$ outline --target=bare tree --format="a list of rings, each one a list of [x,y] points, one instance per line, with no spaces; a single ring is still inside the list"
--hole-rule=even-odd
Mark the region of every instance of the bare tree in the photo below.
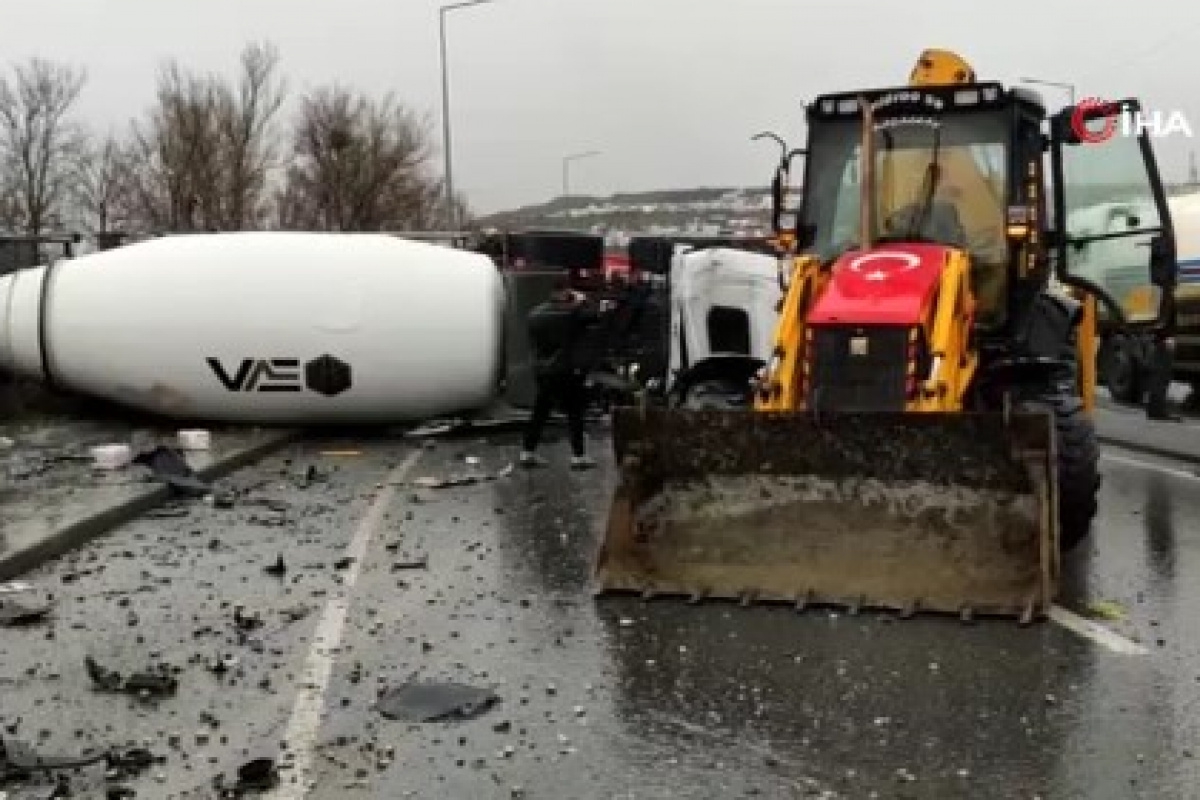
[[[266,213],[264,204],[268,173],[276,156],[277,141],[271,125],[285,98],[284,83],[275,77],[279,59],[277,50],[269,44],[256,44],[248,47],[241,56],[242,72],[236,93],[223,86],[219,96],[218,126],[224,151],[222,161],[225,170],[223,227],[231,229],[258,227]]]
[[[134,123],[132,131],[133,162],[129,173],[131,200],[139,224],[150,230],[183,231],[203,230],[216,225],[220,203],[213,197],[218,191],[216,108],[218,102],[213,78],[190,75],[175,61],[160,70],[156,104],[144,121]]]
[[[435,226],[438,184],[429,176],[426,165],[431,155],[429,124],[387,96],[377,101],[339,86],[317,90],[302,98],[294,134],[294,159],[278,201],[281,226],[322,230],[368,230],[427,229]]]
[[[85,139],[83,129],[71,116],[86,80],[86,74],[81,70],[35,57],[25,65],[16,67],[12,78],[0,78],[0,174],[4,187],[0,210],[9,224],[33,235],[44,233],[52,220],[61,218]]]
[[[131,192],[140,224],[154,230],[186,231],[255,228],[266,213],[264,205],[268,173],[274,155],[273,120],[283,102],[283,84],[274,77],[279,57],[270,45],[251,45],[243,52],[241,78],[236,89],[218,77],[191,74],[174,62],[167,64],[160,73],[157,102],[146,121],[134,124],[133,137],[136,167],[130,171]]]
[[[108,232],[114,225],[124,225],[131,211],[128,189],[128,157],[120,141],[111,134],[101,140],[89,142],[83,156],[79,161],[73,193],[79,212],[92,232],[102,234]]]

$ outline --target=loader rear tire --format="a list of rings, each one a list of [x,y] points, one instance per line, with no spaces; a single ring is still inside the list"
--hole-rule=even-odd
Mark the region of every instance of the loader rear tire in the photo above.
[[[1025,405],[1050,411],[1054,416],[1057,439],[1059,498],[1060,552],[1071,552],[1088,535],[1098,510],[1098,494],[1101,481],[1099,470],[1100,451],[1093,422],[1086,412],[1080,397],[1074,392],[1047,393],[1031,400]]]
[[[1143,360],[1135,342],[1125,335],[1116,335],[1102,346],[1100,358],[1102,362],[1104,375],[1104,384],[1115,402],[1125,405],[1140,405],[1145,395],[1145,388]]]

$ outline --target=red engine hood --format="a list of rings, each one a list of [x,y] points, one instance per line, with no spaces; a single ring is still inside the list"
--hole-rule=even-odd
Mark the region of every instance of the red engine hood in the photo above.
[[[915,324],[924,319],[926,309],[938,285],[951,249],[938,245],[916,244],[887,244],[868,251],[852,251],[839,258],[832,267],[830,279],[823,294],[817,301],[809,317],[809,324]]]

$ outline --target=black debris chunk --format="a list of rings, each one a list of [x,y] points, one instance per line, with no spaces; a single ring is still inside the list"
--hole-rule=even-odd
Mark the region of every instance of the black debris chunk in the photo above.
[[[107,691],[120,691],[124,679],[119,673],[99,665],[92,657],[88,656],[85,659],[85,665],[89,676],[98,688]]]
[[[134,457],[133,463],[148,467],[157,479],[165,483],[175,492],[184,496],[201,497],[209,494],[212,490],[210,485],[198,477],[188,464],[182,452],[177,449],[160,445],[153,450],[141,453]]]
[[[174,695],[178,688],[178,681],[171,675],[153,672],[140,672],[132,675],[126,680],[123,690],[128,693],[136,694],[147,693],[151,695]]]
[[[279,776],[275,760],[267,757],[257,757],[246,762],[238,768],[238,779],[237,788],[245,790],[267,790],[273,788],[278,784]]]
[[[108,692],[122,692],[132,694],[159,696],[175,694],[178,688],[178,682],[169,672],[169,668],[161,667],[132,674],[126,679],[119,672],[107,668],[99,664],[88,655],[85,659],[85,666],[89,676],[98,689]]]
[[[263,625],[263,621],[258,613],[248,616],[243,613],[243,609],[240,606],[234,609],[234,621],[236,628],[240,631],[252,631],[258,629]]]
[[[220,491],[213,494],[213,507],[219,509],[229,509],[234,507],[236,503],[236,497],[232,492],[226,491]]]
[[[13,596],[0,595],[0,625],[10,627],[28,625],[43,621],[50,613],[52,606],[50,602],[33,602]]]
[[[499,697],[490,689],[479,688],[451,682],[439,683],[409,683],[387,691],[379,699],[376,707],[383,716],[389,719],[413,722],[425,722],[472,719],[483,714],[499,701]]]

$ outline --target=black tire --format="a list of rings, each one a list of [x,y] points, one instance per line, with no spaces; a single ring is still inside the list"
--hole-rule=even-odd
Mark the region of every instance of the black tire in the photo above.
[[[1104,372],[1105,384],[1115,402],[1130,405],[1140,405],[1143,399],[1145,388],[1139,354],[1128,337],[1117,335],[1105,346]]]
[[[1048,392],[1021,404],[1026,407],[1042,408],[1051,412],[1054,418],[1057,438],[1059,497],[1060,552],[1068,553],[1087,537],[1098,510],[1098,496],[1101,480],[1099,469],[1100,451],[1093,421],[1085,411],[1081,398],[1074,392]]]

